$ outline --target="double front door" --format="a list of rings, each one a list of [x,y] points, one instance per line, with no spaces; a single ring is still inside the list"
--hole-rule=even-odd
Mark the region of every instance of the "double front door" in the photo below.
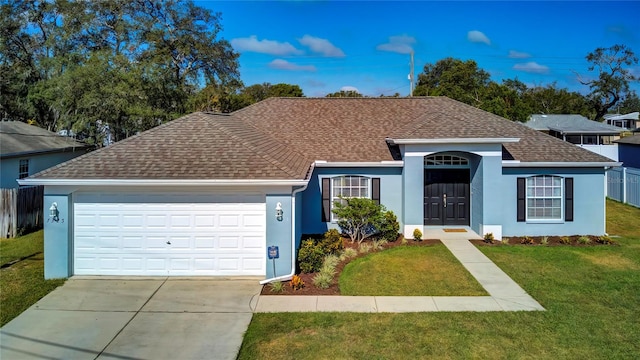
[[[435,225],[439,226],[450,225],[469,225],[470,212],[469,208],[470,198],[470,180],[469,169],[425,169],[424,178],[424,225]]]

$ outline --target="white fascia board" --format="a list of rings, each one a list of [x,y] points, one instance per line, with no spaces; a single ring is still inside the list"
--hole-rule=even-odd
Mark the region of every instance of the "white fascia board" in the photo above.
[[[515,143],[519,142],[521,138],[443,138],[439,139],[386,139],[394,144],[400,145],[405,144],[453,144],[492,144]]]
[[[404,161],[391,161],[369,162],[331,162],[320,160],[314,162],[314,167],[339,167],[337,168],[346,167],[400,167],[404,166]]]
[[[24,179],[18,180],[19,185],[71,186],[169,186],[303,186],[308,184],[308,180],[255,180],[251,179],[241,180],[227,180],[205,179],[203,180],[195,179],[103,179]]]
[[[503,161],[502,164],[503,167],[512,167],[535,168],[544,168],[583,167],[618,167],[623,164],[620,162],[521,162]]]

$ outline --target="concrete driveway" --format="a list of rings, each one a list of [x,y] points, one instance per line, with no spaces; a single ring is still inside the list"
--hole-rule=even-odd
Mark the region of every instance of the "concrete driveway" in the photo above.
[[[199,278],[189,279],[164,278],[158,279],[91,279],[73,278],[35,304],[0,330],[0,359],[235,359],[250,321],[261,288],[257,280],[216,280]]]

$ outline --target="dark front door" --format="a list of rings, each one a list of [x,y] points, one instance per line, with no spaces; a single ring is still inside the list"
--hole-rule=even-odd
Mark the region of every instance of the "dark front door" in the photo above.
[[[470,197],[469,184],[470,180],[469,169],[425,169],[424,202],[424,225],[469,225],[469,202]]]

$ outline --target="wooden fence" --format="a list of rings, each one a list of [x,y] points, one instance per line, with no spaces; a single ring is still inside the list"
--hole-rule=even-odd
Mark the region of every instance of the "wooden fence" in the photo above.
[[[21,233],[31,231],[43,227],[43,204],[44,186],[34,186],[15,189],[0,189],[0,237],[12,238]]]

